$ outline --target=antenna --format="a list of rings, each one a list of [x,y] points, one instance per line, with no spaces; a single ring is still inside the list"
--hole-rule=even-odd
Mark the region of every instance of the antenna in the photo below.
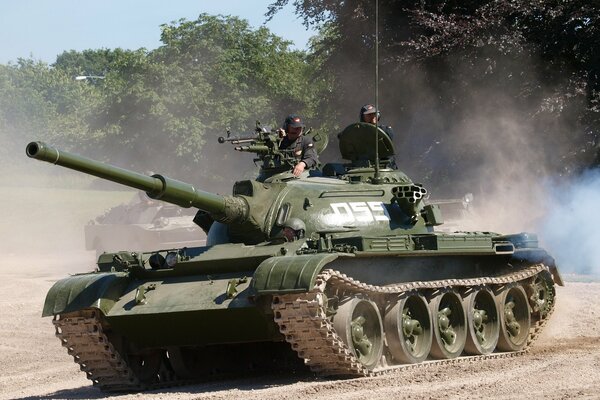
[[[380,179],[380,170],[379,172],[380,165],[378,143],[379,142],[378,125],[379,108],[378,105],[378,84],[379,80],[378,59],[379,53],[378,49],[379,45],[378,34],[379,11],[378,6],[378,0],[376,0],[375,3],[375,70],[375,108],[376,113],[375,134],[375,162],[374,183],[379,183]]]

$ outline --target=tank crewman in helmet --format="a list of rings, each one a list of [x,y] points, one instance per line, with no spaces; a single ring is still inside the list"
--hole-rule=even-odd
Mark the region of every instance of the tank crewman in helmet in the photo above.
[[[381,116],[380,112],[374,105],[370,104],[366,104],[361,107],[360,114],[360,122],[364,122],[374,124],[378,126],[382,131],[386,133],[392,142],[394,138],[394,133],[391,126],[386,126],[378,124]],[[397,169],[394,157],[390,160],[392,168]]]
[[[305,126],[301,117],[292,113],[285,120],[283,126],[278,132],[283,138],[279,145],[279,149],[292,149],[295,157],[298,161],[293,170],[293,175],[298,176],[305,170],[315,167],[318,163],[318,156],[312,138],[302,134]]]
[[[284,224],[283,231],[283,235],[289,242],[304,238],[305,237],[306,227],[304,223],[301,219],[297,218],[289,218]]]

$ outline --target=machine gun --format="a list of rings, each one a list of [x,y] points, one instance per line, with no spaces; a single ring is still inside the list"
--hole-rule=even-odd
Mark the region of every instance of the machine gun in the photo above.
[[[234,150],[242,152],[256,153],[257,157],[253,159],[255,164],[260,163],[260,172],[257,180],[261,181],[280,173],[290,172],[294,167],[298,161],[295,156],[293,148],[283,149],[279,148],[283,137],[277,129],[269,129],[261,125],[260,121],[256,121],[255,134],[250,136],[231,137],[231,132],[227,130],[227,137],[218,137],[218,143],[230,143],[235,145]],[[310,128],[303,133],[312,137],[314,142],[320,144],[317,148],[319,152],[327,146],[327,141],[322,139],[319,134],[312,135]]]

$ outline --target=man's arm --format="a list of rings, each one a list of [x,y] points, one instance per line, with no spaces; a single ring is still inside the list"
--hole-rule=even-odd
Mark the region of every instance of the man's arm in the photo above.
[[[318,155],[313,142],[312,138],[307,136],[303,136],[303,153],[301,161],[305,163],[306,169],[314,168],[318,163]]]

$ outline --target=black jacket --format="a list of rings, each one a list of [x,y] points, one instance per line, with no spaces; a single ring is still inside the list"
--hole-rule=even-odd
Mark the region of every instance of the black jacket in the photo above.
[[[298,162],[303,161],[306,165],[306,169],[315,167],[318,163],[318,156],[312,138],[308,136],[301,135],[295,140],[289,140],[287,136],[283,138],[279,146],[279,149],[283,150],[288,148],[293,149],[293,153]]]

